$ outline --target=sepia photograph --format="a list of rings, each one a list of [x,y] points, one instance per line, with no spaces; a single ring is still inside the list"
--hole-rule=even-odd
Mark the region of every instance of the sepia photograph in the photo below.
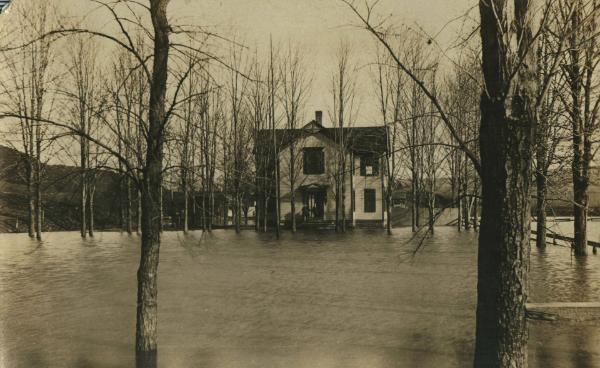
[[[600,99],[600,0],[0,0],[0,368],[600,368]]]

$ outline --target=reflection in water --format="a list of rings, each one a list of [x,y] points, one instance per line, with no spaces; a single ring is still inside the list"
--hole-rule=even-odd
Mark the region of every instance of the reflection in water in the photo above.
[[[155,351],[151,352],[136,352],[136,368],[156,368],[157,366],[157,353],[158,352]]]
[[[48,233],[42,246],[21,234],[0,235],[0,366],[131,367],[350,367],[463,367],[472,364],[476,277],[476,233],[457,233],[453,228],[439,228],[414,258],[410,230],[398,229],[392,237],[376,231],[338,235],[330,233],[284,233],[281,242],[264,233],[216,231],[211,234],[164,232],[159,279],[159,356],[136,356],[134,348],[135,330],[136,275],[140,237],[115,233],[98,233],[95,239],[82,240],[77,233]],[[569,249],[549,246],[543,253],[533,248],[531,260],[531,301],[599,301],[600,258],[591,256],[582,262],[570,258]],[[566,325],[537,321],[530,324],[530,367],[600,367],[598,326]]]

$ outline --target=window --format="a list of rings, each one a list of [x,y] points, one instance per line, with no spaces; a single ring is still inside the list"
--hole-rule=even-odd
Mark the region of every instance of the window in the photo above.
[[[364,154],[360,156],[360,176],[379,176],[379,162],[378,158],[373,154]]]
[[[318,175],[324,173],[324,153],[322,147],[312,147],[308,148],[304,148],[303,153],[303,169],[304,174],[309,175]]]
[[[372,213],[376,212],[376,190],[374,189],[364,189],[364,213]]]

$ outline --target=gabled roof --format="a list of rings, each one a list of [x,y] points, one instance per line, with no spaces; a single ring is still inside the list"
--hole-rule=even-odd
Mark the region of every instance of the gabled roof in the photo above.
[[[387,151],[387,142],[385,126],[373,126],[369,127],[353,127],[343,128],[343,132],[344,138],[349,149],[357,153],[376,153],[380,154]],[[275,129],[277,143],[282,147],[288,146],[292,141],[304,136],[315,134],[321,134],[334,142],[338,141],[340,130],[339,128],[328,128],[324,127],[316,121],[312,120],[303,127],[298,129]],[[272,130],[265,129],[259,132],[259,141],[262,144],[269,144],[272,137]]]

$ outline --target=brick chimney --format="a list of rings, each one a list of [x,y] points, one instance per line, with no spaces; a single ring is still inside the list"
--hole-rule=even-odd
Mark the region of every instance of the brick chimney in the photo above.
[[[322,111],[315,111],[315,120],[317,124],[322,125]]]

